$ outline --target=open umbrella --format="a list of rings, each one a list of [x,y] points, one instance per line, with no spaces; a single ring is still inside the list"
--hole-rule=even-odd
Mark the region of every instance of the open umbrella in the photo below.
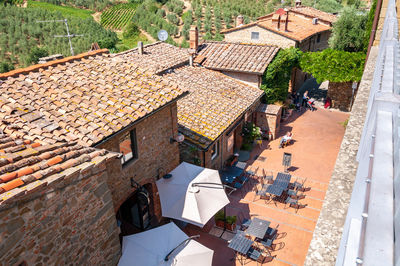
[[[184,266],[188,265],[195,266],[206,266],[212,264],[213,250],[210,249],[195,241],[190,238],[173,223],[171,223],[140,233],[123,237],[122,250],[122,254],[118,266],[146,265],[147,266],[165,265]]]
[[[209,169],[183,162],[176,168],[170,172],[171,177],[159,179],[156,183],[160,198],[163,216],[180,220],[202,227],[206,224],[213,215],[229,203],[229,200],[226,194],[217,170]]]

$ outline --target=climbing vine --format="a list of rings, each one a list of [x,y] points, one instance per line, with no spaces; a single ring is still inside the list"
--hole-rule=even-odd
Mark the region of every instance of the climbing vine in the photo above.
[[[302,53],[299,49],[291,47],[293,48],[281,49],[278,53],[274,59],[269,65],[263,76],[261,88],[266,94],[265,98],[267,103],[271,103],[272,104],[278,101],[283,101],[287,98],[289,82],[293,68],[298,67],[299,63]]]
[[[302,71],[312,74],[319,84],[320,83],[327,80],[333,82],[339,82],[360,81],[363,73],[365,58],[365,54],[361,52],[349,52],[327,49],[321,52],[311,52],[305,53],[301,56],[300,65]]]

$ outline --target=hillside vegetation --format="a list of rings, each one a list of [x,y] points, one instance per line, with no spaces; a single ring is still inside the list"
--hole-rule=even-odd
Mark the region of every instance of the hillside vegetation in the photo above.
[[[63,16],[72,16],[84,19],[91,18],[92,18],[92,15],[93,11],[66,6],[62,6],[45,2],[41,2],[29,0],[28,3],[28,7],[34,7],[43,9],[51,11],[56,11],[60,12]]]
[[[101,16],[101,25],[106,28],[111,29],[117,30],[121,30],[130,22],[134,15],[137,4],[131,3],[133,4],[119,4],[112,7],[103,12]]]
[[[103,10],[103,9],[112,4],[113,1],[107,0],[41,0],[41,2],[45,2],[57,5],[71,6],[76,7],[99,11]]]
[[[0,61],[9,63],[17,67],[22,67],[32,64],[32,53],[35,47],[40,47],[49,54],[55,54],[60,53],[66,56],[70,56],[70,50],[67,38],[55,38],[54,35],[66,35],[65,24],[61,22],[47,23],[37,23],[36,20],[59,20],[65,18],[60,12],[53,12],[38,8],[21,8],[14,6],[0,6]],[[83,19],[71,16],[67,18],[71,34],[84,34],[84,37],[77,37],[72,39],[75,54],[86,52],[90,49],[91,43],[95,42],[99,42],[100,46],[112,48],[118,39],[115,33],[105,29],[91,18],[87,19]]]

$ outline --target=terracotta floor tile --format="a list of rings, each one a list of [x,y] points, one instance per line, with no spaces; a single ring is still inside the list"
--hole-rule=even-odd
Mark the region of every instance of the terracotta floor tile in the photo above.
[[[296,113],[286,122],[281,125],[281,136],[288,130],[293,131],[295,143],[283,149],[278,149],[279,139],[270,142],[264,141],[262,147],[257,147],[252,151],[251,158],[248,162],[253,169],[259,168],[258,172],[262,175],[262,169],[273,171],[274,175],[283,169],[281,164],[283,152],[292,152],[292,163],[293,167],[288,170],[293,177],[292,182],[298,178],[302,180],[307,178],[305,186],[312,187],[310,191],[305,192],[306,197],[299,202],[303,204],[309,204],[306,208],[296,211],[292,208],[284,208],[285,204],[277,203],[271,203],[267,204],[262,200],[257,199],[253,201],[255,194],[252,190],[254,183],[249,182],[244,188],[235,192],[229,197],[231,202],[226,209],[228,215],[238,215],[238,225],[244,218],[257,217],[271,221],[271,227],[278,225],[278,239],[274,241],[278,249],[271,253],[277,257],[264,265],[303,265],[325,195],[344,133],[344,128],[340,123],[348,119],[348,114],[320,109],[315,112]],[[213,265],[222,266],[240,265],[240,263],[234,260],[234,252],[227,247],[229,243],[207,233],[212,227],[214,223],[212,218],[202,231],[194,226],[188,226],[185,230],[189,235],[200,234],[199,242],[214,250]],[[258,265],[254,262],[246,260],[246,266]],[[266,161],[254,160],[260,156],[266,157]]]

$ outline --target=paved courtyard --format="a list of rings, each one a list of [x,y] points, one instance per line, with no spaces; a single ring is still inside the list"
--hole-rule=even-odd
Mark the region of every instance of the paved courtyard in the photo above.
[[[335,162],[345,130],[342,124],[348,117],[348,113],[319,109],[314,112],[295,113],[281,125],[280,136],[284,135],[286,131],[292,131],[294,143],[283,149],[278,149],[280,137],[270,142],[264,141],[261,147],[257,147],[252,151],[251,158],[248,162],[248,169],[257,170],[259,175],[263,174],[262,169],[273,172],[275,178],[277,171],[283,171],[282,160],[283,152],[292,153],[292,166],[288,169],[292,177],[291,183],[297,179],[300,183],[305,180],[305,186],[312,189],[305,192],[306,197],[298,202],[308,205],[297,211],[282,204],[271,202],[267,204],[262,200],[255,196],[254,187],[256,182],[251,182],[241,189],[229,195],[231,202],[227,208],[227,215],[238,215],[238,225],[243,218],[256,217],[270,221],[273,228],[279,224],[277,238],[274,242],[275,246],[271,254],[275,257],[269,262],[265,262],[266,265],[303,265],[312,236],[322,205]],[[190,225],[184,229],[189,235],[200,234],[198,241],[215,251],[212,265],[240,265],[239,261],[234,261],[234,252],[228,246],[227,241],[208,232],[215,232],[213,219],[208,223],[203,229]],[[245,265],[257,265],[253,261],[247,260]]]

